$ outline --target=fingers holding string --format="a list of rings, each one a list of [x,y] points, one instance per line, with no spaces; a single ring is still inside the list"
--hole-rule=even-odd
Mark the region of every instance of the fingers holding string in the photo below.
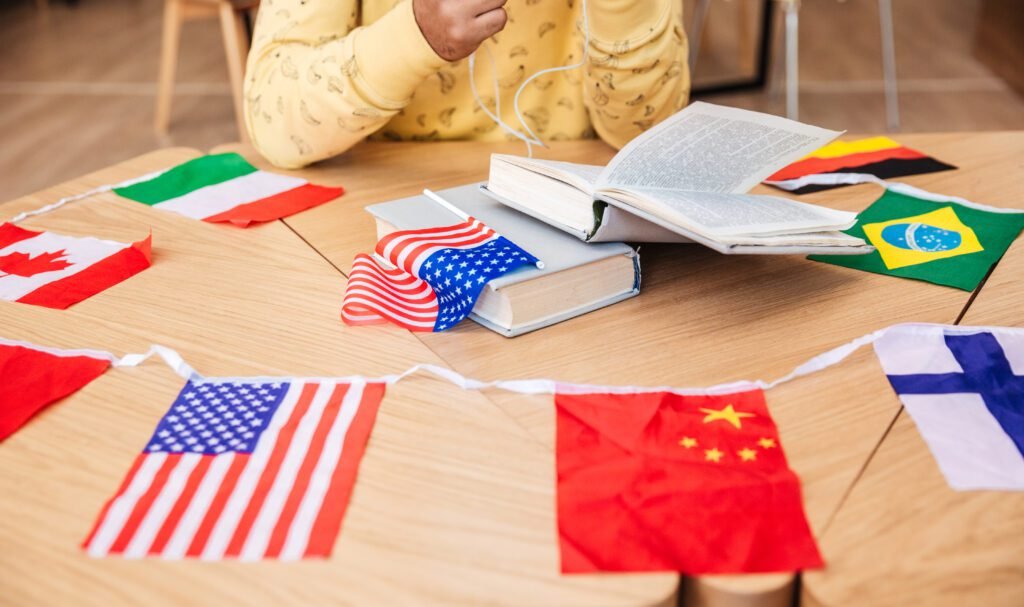
[[[505,4],[504,0],[497,0],[491,4],[497,3],[499,5],[477,15],[473,22],[478,29],[479,33],[483,34],[483,38],[487,38],[503,30],[508,21],[508,16],[503,6]]]
[[[466,13],[478,17],[495,10],[503,9],[508,0],[471,0],[465,3],[465,7]]]

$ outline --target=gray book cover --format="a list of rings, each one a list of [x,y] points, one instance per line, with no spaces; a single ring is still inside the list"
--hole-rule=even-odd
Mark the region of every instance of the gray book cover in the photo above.
[[[480,184],[475,183],[436,192],[443,198],[462,211],[480,220],[545,263],[543,268],[523,267],[491,281],[489,285],[493,290],[616,256],[633,258],[635,277],[632,287],[605,300],[572,310],[567,310],[526,327],[519,327],[513,331],[496,325],[474,313],[469,317],[490,329],[510,337],[548,326],[639,294],[640,269],[638,256],[631,247],[623,243],[588,244],[547,224],[492,200],[480,191]],[[417,229],[454,224],[462,219],[422,194],[421,195],[369,206],[365,209],[376,218],[401,230]]]

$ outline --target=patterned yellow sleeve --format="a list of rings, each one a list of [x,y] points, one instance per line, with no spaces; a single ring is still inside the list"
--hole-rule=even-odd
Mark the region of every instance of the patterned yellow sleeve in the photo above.
[[[429,46],[415,22],[410,0],[403,0],[369,26],[354,28],[358,18],[359,0],[264,0],[260,9],[247,66],[245,115],[249,132],[256,149],[277,166],[293,169],[341,153],[377,129],[408,103],[417,85],[446,64]]]
[[[584,79],[584,100],[596,131],[603,141],[620,148],[633,138],[683,107],[687,102],[689,91],[689,76],[687,64],[687,47],[682,18],[682,2],[678,0],[590,0],[591,39],[589,60]]]

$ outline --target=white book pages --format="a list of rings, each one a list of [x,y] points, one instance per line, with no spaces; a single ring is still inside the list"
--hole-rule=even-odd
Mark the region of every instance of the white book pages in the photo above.
[[[769,236],[843,230],[852,226],[856,220],[856,213],[835,210],[778,197],[754,195],[680,191],[645,188],[632,188],[628,191],[615,189],[608,193],[617,200],[708,236],[725,241],[737,236]]]
[[[595,190],[596,183],[604,168],[599,165],[591,165],[500,154],[492,154],[491,161],[491,174],[494,175],[496,167],[500,169],[500,163],[507,163],[569,184],[592,196]]]
[[[616,155],[600,176],[599,186],[620,188],[649,187],[689,191],[732,193],[745,193],[780,168],[814,151],[837,137],[842,133],[760,113],[699,102],[695,102],[629,143]]]

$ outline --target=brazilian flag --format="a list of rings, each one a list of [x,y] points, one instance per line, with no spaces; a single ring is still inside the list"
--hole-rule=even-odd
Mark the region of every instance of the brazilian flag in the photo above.
[[[949,201],[941,202],[921,199],[901,192],[886,190],[884,195],[857,216],[857,224],[844,232],[864,239],[877,248],[875,252],[865,255],[810,255],[813,260],[872,272],[925,281],[971,291],[976,288],[1024,227],[1024,213],[990,211]]]

